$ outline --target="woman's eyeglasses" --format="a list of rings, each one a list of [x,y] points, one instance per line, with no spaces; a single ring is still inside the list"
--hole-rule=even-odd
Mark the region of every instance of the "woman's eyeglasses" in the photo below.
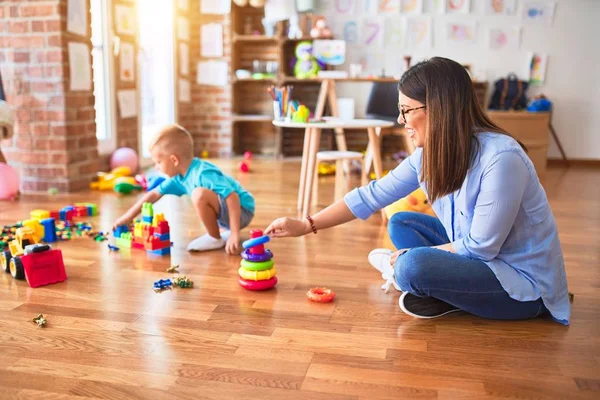
[[[403,107],[399,104],[398,103],[398,108],[404,122],[405,124],[406,122],[406,114],[411,113],[409,112],[413,111],[426,108],[426,106],[417,107],[413,108],[407,108],[409,109],[401,108]]]

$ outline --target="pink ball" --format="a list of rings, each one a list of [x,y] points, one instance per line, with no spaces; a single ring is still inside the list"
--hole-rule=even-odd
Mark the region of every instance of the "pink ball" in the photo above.
[[[241,162],[239,165],[240,170],[245,173],[249,172],[249,167],[247,163],[245,162]]]
[[[249,160],[251,160],[253,156],[252,152],[248,151],[247,150],[244,154],[244,159]]]
[[[18,173],[15,169],[8,165],[4,163],[0,163],[0,200],[10,200],[15,198],[19,190],[19,178]]]
[[[139,162],[138,157],[136,151],[130,148],[119,148],[113,153],[111,157],[110,164],[111,169],[116,169],[114,168],[125,166],[130,168],[132,175],[137,171]]]

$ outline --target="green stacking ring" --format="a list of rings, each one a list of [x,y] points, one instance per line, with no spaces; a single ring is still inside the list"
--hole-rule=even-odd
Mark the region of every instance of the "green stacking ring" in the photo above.
[[[245,269],[251,271],[260,271],[267,270],[272,268],[274,264],[274,260],[270,260],[262,262],[252,262],[245,260],[241,260],[241,261],[240,265]]]

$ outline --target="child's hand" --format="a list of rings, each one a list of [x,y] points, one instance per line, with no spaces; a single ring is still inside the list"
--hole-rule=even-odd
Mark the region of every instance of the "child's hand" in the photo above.
[[[127,225],[131,222],[131,218],[126,215],[123,215],[116,220],[113,225],[113,230],[116,229],[117,226],[122,225]]]
[[[225,246],[226,252],[230,255],[236,255],[240,254],[240,240],[239,233],[237,233],[231,232],[230,236],[227,241],[226,244],[226,248]]]

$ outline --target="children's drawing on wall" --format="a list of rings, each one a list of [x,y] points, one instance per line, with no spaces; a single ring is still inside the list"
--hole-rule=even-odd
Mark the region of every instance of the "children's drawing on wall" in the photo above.
[[[118,34],[123,34],[130,35],[134,36],[136,34],[135,23],[135,17],[134,8],[120,5],[116,5],[115,8],[116,30]]]
[[[177,38],[180,40],[189,40],[189,23],[187,18],[182,17],[178,17],[177,22]]]
[[[511,28],[491,28],[489,31],[489,45],[490,49],[495,50],[504,50],[502,49],[518,50],[520,46],[521,28],[519,27],[515,27]]]
[[[522,9],[522,16],[524,21],[530,23],[544,23],[548,25],[552,25],[555,11],[556,7],[556,2],[528,1],[524,1]]]
[[[426,11],[431,13],[440,14],[445,14],[446,12],[446,0],[427,0],[426,6],[427,5]]]
[[[410,17],[412,18],[407,18],[406,23],[405,43],[407,47],[418,49],[419,48],[432,48],[432,22],[430,17]]]
[[[402,14],[409,15],[418,15],[422,14],[423,10],[423,4],[422,0],[401,0],[400,11]]]
[[[68,49],[69,64],[70,76],[70,91],[83,91],[92,89],[91,66],[91,53],[90,49],[86,43],[68,42]]]
[[[548,57],[546,54],[538,53],[532,53],[529,58],[529,73],[529,83],[531,84],[542,85],[545,80],[545,76],[547,67]]]
[[[69,0],[67,4],[68,15],[67,16],[67,30],[71,32],[82,36],[86,36],[88,27],[87,20],[88,13],[86,8],[87,0]]]
[[[313,43],[313,56],[319,61],[324,64],[331,65],[335,65],[335,66],[344,64],[346,51],[346,42],[342,40],[315,40]]]
[[[122,42],[120,48],[119,60],[120,66],[120,80],[123,82],[133,82],[135,78],[135,49],[134,45],[130,43]]]
[[[470,10],[470,0],[447,0],[446,7],[447,13],[452,14],[457,14],[455,13],[462,14],[469,14]]]
[[[366,18],[363,20],[361,40],[362,44],[369,47],[383,47],[383,43],[384,33],[382,19],[374,17],[370,18]]]
[[[358,0],[330,0],[328,1],[322,1],[319,3],[319,7],[322,12],[327,15],[334,15],[338,16],[343,15],[355,15],[356,10],[357,6]],[[377,6],[377,2],[375,0],[375,6]],[[373,2],[373,0],[370,1]]]
[[[178,81],[178,98],[180,102],[188,103],[191,102],[191,87],[190,82],[186,79],[181,79],[181,77]]]
[[[385,19],[384,34],[384,46],[391,48],[397,48],[405,46],[405,21],[403,18],[393,17],[389,17]]]
[[[360,39],[358,24],[357,20],[348,20],[346,21],[340,21],[337,25],[341,27],[341,33],[338,29],[333,31],[336,32],[335,37],[343,38],[348,44],[358,44]]]
[[[184,11],[188,11],[189,5],[189,0],[178,0],[177,2],[177,6],[179,10]]]
[[[514,15],[516,11],[516,0],[485,0],[485,13],[488,15]]]
[[[400,4],[401,0],[379,0],[378,9],[378,13],[381,14],[398,14],[400,10]]]
[[[448,43],[476,44],[477,23],[468,21],[462,21],[460,22],[448,22],[447,25],[446,38]]]
[[[189,74],[189,48],[187,44],[185,43],[180,43],[179,46],[179,70],[181,75],[186,76]]]

